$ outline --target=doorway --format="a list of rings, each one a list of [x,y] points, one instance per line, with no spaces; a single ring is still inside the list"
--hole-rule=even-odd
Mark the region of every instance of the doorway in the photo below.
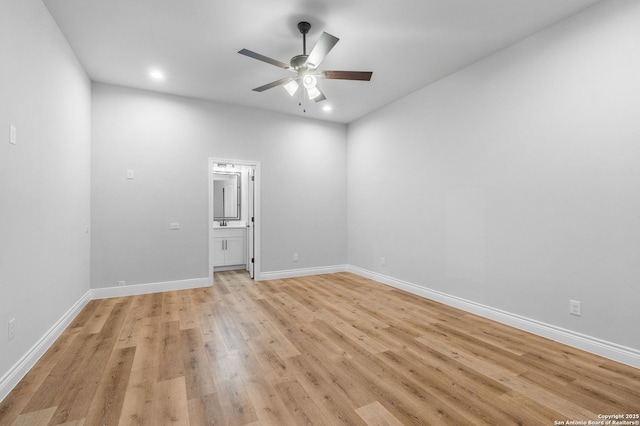
[[[238,269],[245,269],[253,279],[259,279],[260,273],[260,162],[244,160],[215,158],[209,158],[208,165],[209,195],[208,231],[209,235],[209,284],[213,285],[214,272],[218,271]]]

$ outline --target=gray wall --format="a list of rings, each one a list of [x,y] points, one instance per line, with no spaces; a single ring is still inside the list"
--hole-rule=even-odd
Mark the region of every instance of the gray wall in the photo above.
[[[89,289],[89,234],[84,232],[89,225],[90,153],[90,82],[59,30],[40,0],[3,0],[0,4],[0,101],[0,379]],[[15,339],[7,341],[7,322],[15,317]],[[17,128],[17,145],[9,144],[9,128],[12,123]]]
[[[95,288],[116,286],[121,279],[130,284],[150,283],[207,277],[208,261],[208,157],[260,161],[262,170],[261,194],[262,232],[261,236],[262,272],[346,264],[346,126],[326,123],[252,109],[94,83],[92,93],[92,198],[91,285]],[[169,231],[169,222],[180,222],[181,231]],[[126,169],[134,169],[134,180],[126,180]],[[292,263],[292,253],[299,253],[300,262]]]
[[[638,117],[640,110],[640,1],[608,1],[548,29],[362,119],[349,126],[348,165],[349,264],[543,322],[640,350],[640,121]],[[568,299],[582,301],[583,317],[568,315]],[[389,169],[403,173],[404,186],[387,178]],[[386,266],[380,266],[380,257],[386,256]]]

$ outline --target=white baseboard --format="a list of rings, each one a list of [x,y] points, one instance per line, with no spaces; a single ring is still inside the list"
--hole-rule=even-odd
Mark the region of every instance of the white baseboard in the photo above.
[[[324,267],[309,268],[261,273],[257,280],[267,280],[343,272],[347,271],[402,290],[529,332],[589,352],[635,367],[640,369],[640,351],[527,318],[430,289],[350,265],[336,265]],[[67,311],[5,375],[0,378],[0,402],[4,399],[62,333],[90,300],[203,287],[210,286],[207,278],[193,279],[107,288],[91,289]]]
[[[207,277],[201,278],[161,282],[155,283],[139,284],[133,285],[91,289],[91,299],[102,299],[116,297],[137,295],[195,288],[210,286],[209,281]]]
[[[413,294],[451,306],[546,338],[637,368],[640,368],[640,350],[627,347],[545,323],[487,306],[410,283],[357,267],[349,265],[347,271]]]
[[[260,273],[256,278],[257,281],[291,278],[314,275],[327,274],[341,272],[346,272],[348,267],[347,265],[335,265],[331,266],[286,270]]]
[[[0,379],[0,401],[2,401],[53,344],[79,313],[91,300],[91,291],[88,291],[46,332],[24,356]]]
[[[192,279],[145,284],[117,287],[91,289],[66,312],[37,342],[0,380],[0,400],[1,402],[35,364],[40,358],[53,344],[56,340],[86,305],[90,300],[152,293],[210,286],[207,278]]]

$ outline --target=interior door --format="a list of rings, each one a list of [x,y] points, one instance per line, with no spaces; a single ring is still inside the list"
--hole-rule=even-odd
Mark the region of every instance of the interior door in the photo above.
[[[248,210],[249,214],[248,221],[248,227],[247,229],[248,233],[247,237],[248,255],[247,261],[249,273],[251,278],[254,278],[255,252],[255,168],[251,168],[248,175],[250,175],[248,189]]]

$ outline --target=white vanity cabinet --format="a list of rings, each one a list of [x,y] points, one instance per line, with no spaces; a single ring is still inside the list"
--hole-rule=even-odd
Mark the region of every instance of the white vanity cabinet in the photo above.
[[[246,228],[226,228],[223,227],[214,229],[214,237],[213,241],[214,253],[214,267],[240,265],[244,269],[246,266]]]

